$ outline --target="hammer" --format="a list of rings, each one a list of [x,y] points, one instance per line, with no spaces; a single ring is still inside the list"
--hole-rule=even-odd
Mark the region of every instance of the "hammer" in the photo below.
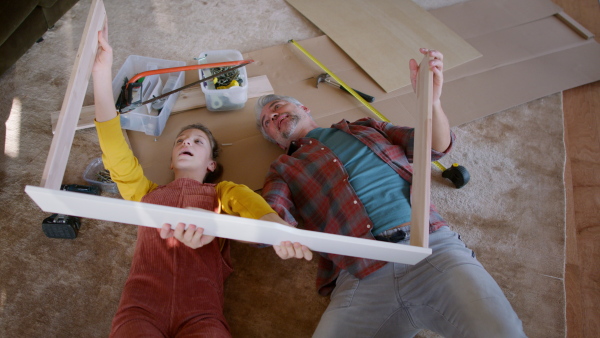
[[[344,87],[339,84],[334,82],[329,79],[330,75],[326,73],[322,73],[324,74],[319,75],[317,79],[317,84],[316,82],[317,89],[320,82],[325,82],[346,92],[349,93]],[[361,92],[357,90],[353,89],[359,95],[368,102],[372,103],[375,99],[374,97]]]

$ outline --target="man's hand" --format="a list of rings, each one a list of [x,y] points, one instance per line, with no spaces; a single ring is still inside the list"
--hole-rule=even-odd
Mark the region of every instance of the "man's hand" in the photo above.
[[[305,259],[309,261],[312,259],[313,254],[308,247],[297,242],[284,241],[278,245],[272,245],[276,253],[280,258],[285,260],[290,258]],[[260,220],[275,222],[291,227],[291,225],[286,222],[282,219],[275,213],[271,213],[263,216]]]
[[[189,247],[196,249],[201,247],[213,241],[216,237],[207,235],[203,235],[204,229],[196,226],[197,225],[190,224],[186,230],[185,228],[186,224],[182,223],[178,223],[174,230],[171,225],[172,224],[164,223],[161,229],[160,236],[164,239],[174,237]]]
[[[429,61],[429,68],[433,73],[432,113],[432,129],[431,133],[432,141],[432,149],[441,152],[445,152],[451,144],[451,138],[449,122],[442,108],[440,99],[442,91],[443,81],[443,55],[439,51],[421,48],[420,52],[425,55],[429,56],[434,59]],[[417,74],[420,67],[415,59],[410,59],[409,64],[411,81],[413,89],[416,93],[417,83]]]
[[[425,55],[428,55],[434,59],[429,61],[429,67],[433,72],[433,104],[439,103],[442,91],[443,81],[443,54],[438,51],[422,48],[421,47],[420,52]],[[414,91],[416,92],[416,86],[417,76],[419,65],[417,61],[412,58],[409,62],[410,74],[412,86]]]

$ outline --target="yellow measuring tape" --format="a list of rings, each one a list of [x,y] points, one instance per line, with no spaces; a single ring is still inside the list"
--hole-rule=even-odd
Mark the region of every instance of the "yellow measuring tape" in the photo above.
[[[381,120],[385,122],[392,122],[373,107],[349,86],[346,84],[338,77],[334,74],[324,65],[320,62],[299,44],[293,39],[289,41],[301,51],[310,59],[334,79],[358,100],[376,115]]]

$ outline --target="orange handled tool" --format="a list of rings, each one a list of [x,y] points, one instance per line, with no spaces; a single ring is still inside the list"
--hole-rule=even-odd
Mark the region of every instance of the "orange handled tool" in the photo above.
[[[184,71],[200,69],[222,67],[228,67],[240,65],[245,65],[253,62],[255,60],[240,60],[238,61],[232,61],[204,64],[191,65],[178,67],[168,68],[146,71],[138,74],[131,78],[127,83],[130,84],[135,82],[139,79],[143,77],[152,75]]]

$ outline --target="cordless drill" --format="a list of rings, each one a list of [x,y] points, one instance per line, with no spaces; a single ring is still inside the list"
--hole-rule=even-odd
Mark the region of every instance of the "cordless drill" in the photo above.
[[[72,239],[76,238],[81,225],[81,221],[79,217],[61,214],[52,214],[52,215],[44,219],[42,223],[42,229],[45,235],[50,238]],[[72,184],[70,185],[61,185],[61,190],[83,193],[95,195],[100,195],[100,189],[96,186],[91,186]]]

